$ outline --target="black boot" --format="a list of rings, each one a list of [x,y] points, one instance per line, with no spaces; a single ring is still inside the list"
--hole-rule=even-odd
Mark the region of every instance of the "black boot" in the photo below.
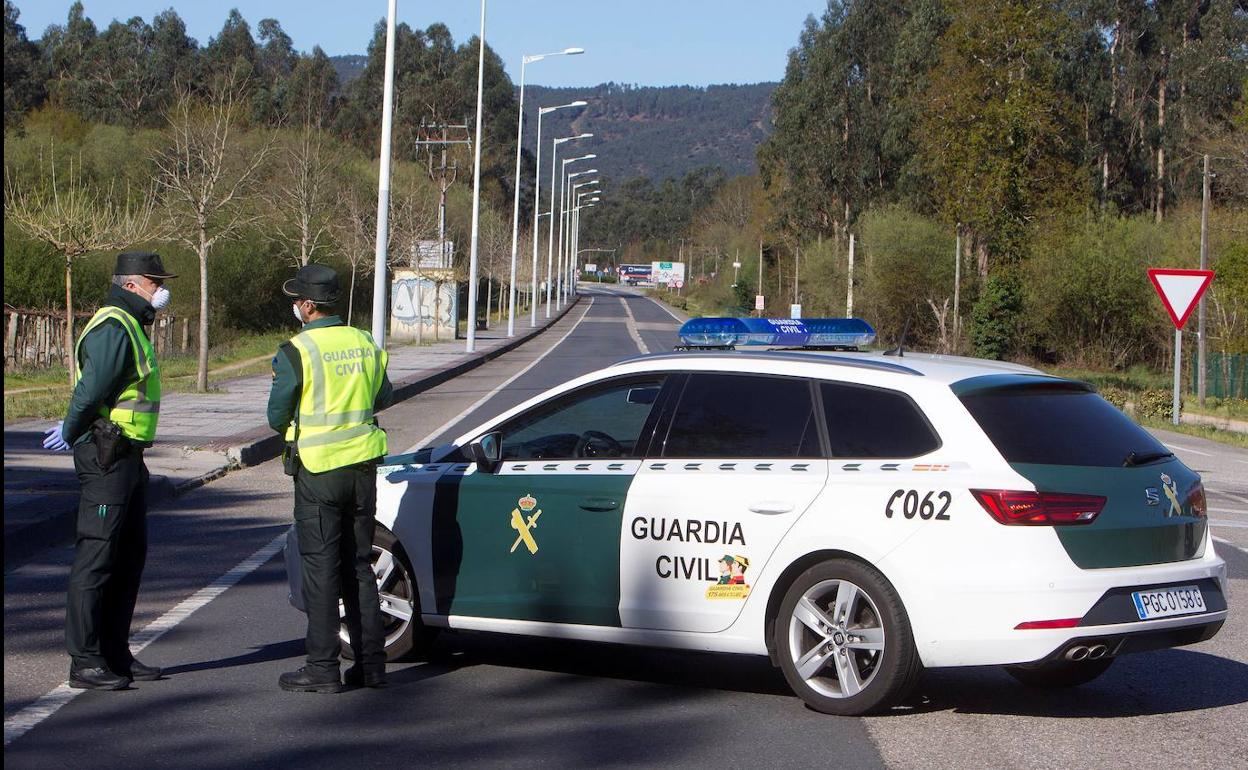
[[[128,688],[131,682],[129,678],[115,673],[104,667],[78,668],[71,667],[69,678],[69,686],[75,689],[120,690]]]
[[[136,660],[132,660],[128,666],[110,666],[111,669],[120,673],[124,676],[128,676],[135,681],[154,681],[162,678],[163,672],[160,667],[148,666]]]
[[[296,671],[284,673],[279,677],[279,686],[284,690],[294,692],[336,693],[340,692],[344,689],[337,672],[331,673],[320,673],[310,672],[305,666]]]
[[[385,668],[366,670],[359,664],[355,664],[347,669],[344,673],[344,680],[345,684],[356,687],[384,688],[387,684],[387,676]]]

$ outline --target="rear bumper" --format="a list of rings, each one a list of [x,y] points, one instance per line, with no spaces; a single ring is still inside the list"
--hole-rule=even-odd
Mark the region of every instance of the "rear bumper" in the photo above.
[[[1027,665],[1036,665],[1066,659],[1081,659],[1090,653],[1092,658],[1111,657],[1126,654],[1164,649],[1194,644],[1208,640],[1217,634],[1223,626],[1226,612],[1218,613],[1223,619],[1164,629],[1152,629],[1129,632],[1117,632],[1075,637],[1058,646],[1048,655]]]

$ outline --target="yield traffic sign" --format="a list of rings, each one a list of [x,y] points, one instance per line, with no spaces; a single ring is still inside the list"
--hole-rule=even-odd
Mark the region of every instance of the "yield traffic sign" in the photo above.
[[[1176,328],[1181,330],[1214,277],[1213,271],[1207,270],[1183,269],[1149,268],[1147,272],[1150,280],[1161,299]]]

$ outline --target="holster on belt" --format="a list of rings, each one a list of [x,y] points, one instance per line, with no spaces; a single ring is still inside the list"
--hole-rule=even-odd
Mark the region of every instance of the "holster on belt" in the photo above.
[[[296,475],[300,464],[300,460],[295,442],[286,442],[282,453],[283,467],[285,474],[292,477]]]
[[[130,452],[132,448],[131,443],[125,436],[119,426],[115,423],[100,416],[92,423],[91,428],[92,439],[96,447],[98,463],[102,471],[108,471],[116,461]]]

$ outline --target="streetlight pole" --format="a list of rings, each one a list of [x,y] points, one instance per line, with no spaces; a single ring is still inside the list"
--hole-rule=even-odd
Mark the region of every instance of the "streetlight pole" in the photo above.
[[[384,348],[386,311],[386,269],[389,232],[388,221],[394,82],[395,21],[397,12],[397,0],[389,0],[388,6],[381,143],[379,165],[379,181],[372,312],[372,333],[375,343]]]
[[[556,288],[555,301],[558,308],[562,308],[562,296],[564,261],[564,240],[566,236],[566,223],[567,201],[565,180],[567,176],[567,164],[595,158],[596,154],[588,154],[579,157],[563,160],[559,177],[559,194],[560,206],[559,210],[558,257],[555,274],[552,275],[552,282],[556,282]]]
[[[539,236],[539,217],[549,215],[550,211],[544,214],[537,213],[540,207],[540,178],[542,143],[541,137],[542,125],[542,117],[547,113],[566,108],[583,107],[588,103],[584,101],[575,101],[567,104],[542,108],[538,109],[537,136],[537,150],[535,166],[535,188],[534,192],[532,238],[533,238],[532,255],[531,303],[531,328],[535,328],[537,324],[538,272]]]
[[[564,200],[564,213],[566,222],[561,233],[561,253],[559,262],[560,268],[560,280],[558,286],[558,299],[560,307],[568,298],[568,292],[566,280],[571,278],[571,265],[574,254],[571,250],[571,240],[572,204],[576,202],[574,195],[578,188],[591,184],[596,184],[598,180],[593,180],[574,185],[569,185]],[[566,179],[570,183],[571,179],[578,176],[597,173],[597,169],[593,169],[567,174],[565,169]]]
[[[470,258],[468,296],[468,316],[466,352],[475,352],[475,344],[477,293],[477,278],[479,251],[479,228],[480,206],[482,128],[486,0],[481,0],[481,16],[480,25],[474,154],[474,176]]]
[[[520,78],[519,111],[516,145],[516,157],[514,181],[513,210],[513,227],[511,253],[508,326],[507,337],[513,337],[515,332],[516,278],[518,247],[519,205],[521,175],[522,141],[524,117],[525,75],[527,64],[553,56],[564,55],[575,55],[585,53],[583,48],[568,48],[562,51],[544,54],[522,56],[522,62]],[[540,134],[539,132],[538,145],[540,153]]]
[[[565,142],[592,137],[593,133],[583,133],[578,135],[553,139],[552,146],[550,207],[551,217],[548,239],[548,252],[546,302],[546,309],[545,314],[548,320],[551,316],[551,290],[554,277],[552,271],[553,267],[555,227],[555,197],[556,165],[558,146]]]
[[[579,242],[579,211],[582,200],[585,196],[598,193],[593,188],[598,184],[598,180],[589,180],[571,186],[569,200],[573,205],[569,217],[570,224],[568,242],[567,261],[565,271],[568,282],[565,286],[565,301],[569,300],[575,290],[576,277],[579,271],[579,256],[577,251]],[[577,190],[585,187],[591,188],[583,193]]]
[[[576,284],[576,277],[579,272],[579,261],[580,209],[592,206],[602,198],[598,197],[591,197],[587,203],[582,204],[582,199],[588,196],[598,196],[598,191],[590,190],[579,194],[576,199],[577,204],[574,210],[573,225],[572,249],[569,260],[572,265],[569,271],[569,277],[573,292]],[[593,182],[588,184],[597,184]]]

